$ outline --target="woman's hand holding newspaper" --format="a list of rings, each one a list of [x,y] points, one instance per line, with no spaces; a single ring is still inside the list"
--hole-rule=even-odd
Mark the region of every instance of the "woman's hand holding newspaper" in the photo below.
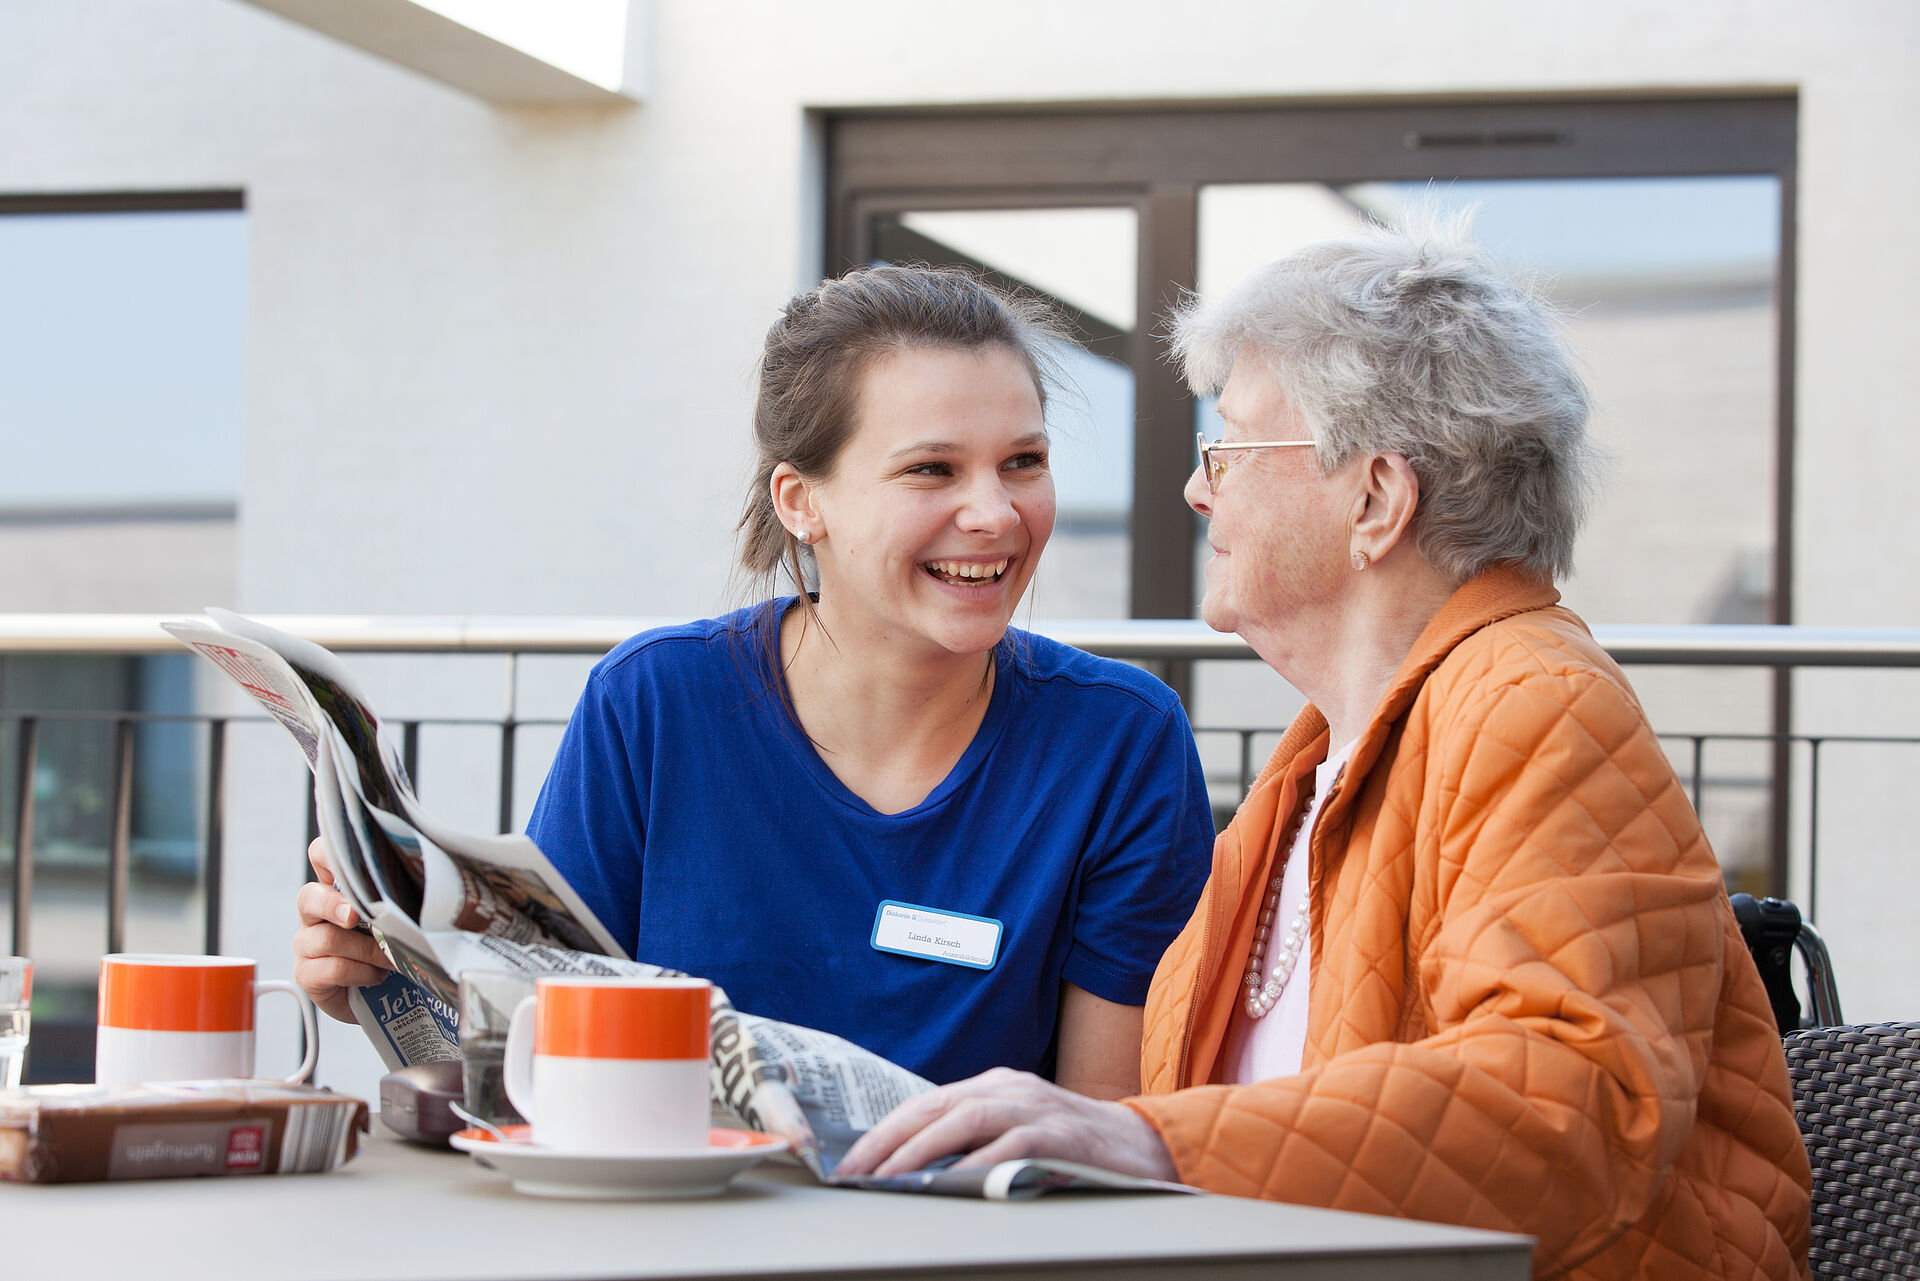
[[[309,846],[308,857],[319,879],[303,885],[296,900],[300,926],[294,937],[294,979],[320,1009],[340,1022],[354,1022],[348,995],[350,988],[378,984],[393,968],[371,934],[353,928],[359,922],[345,895],[333,888],[334,875],[325,841],[317,838]]]
[[[907,1099],[857,1141],[835,1168],[835,1175],[893,1175],[919,1170],[953,1153],[969,1153],[955,1168],[967,1168],[1032,1157],[1065,1159],[1124,1174],[1169,1181],[1179,1178],[1171,1157],[1159,1134],[1138,1114],[1122,1104],[1093,1100],[1032,1075],[999,1067],[970,1079],[924,1092]]]

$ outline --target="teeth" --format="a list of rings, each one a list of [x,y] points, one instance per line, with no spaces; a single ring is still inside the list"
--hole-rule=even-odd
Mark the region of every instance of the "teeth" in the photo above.
[[[945,561],[928,562],[928,567],[936,572],[952,577],[972,579],[995,579],[1005,570],[1010,560],[1004,559],[997,562],[988,564]]]

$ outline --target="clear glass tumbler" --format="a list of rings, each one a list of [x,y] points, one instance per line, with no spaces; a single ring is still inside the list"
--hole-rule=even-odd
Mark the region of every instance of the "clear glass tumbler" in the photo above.
[[[507,1031],[514,1010],[523,998],[534,995],[533,977],[503,970],[466,970],[459,974],[460,1006],[459,1043],[463,1064],[463,1105],[467,1111],[496,1125],[519,1124],[524,1120],[506,1097],[503,1069]]]

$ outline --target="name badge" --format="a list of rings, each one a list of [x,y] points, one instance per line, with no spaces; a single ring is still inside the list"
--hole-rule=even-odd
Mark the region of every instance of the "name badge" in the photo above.
[[[880,902],[870,942],[876,950],[984,970],[994,967],[1004,926],[1000,920],[938,910],[889,900]]]

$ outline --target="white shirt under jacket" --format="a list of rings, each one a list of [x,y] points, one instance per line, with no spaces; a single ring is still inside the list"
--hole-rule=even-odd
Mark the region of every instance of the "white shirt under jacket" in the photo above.
[[[1304,936],[1291,977],[1274,1007],[1262,1019],[1253,1019],[1246,1013],[1244,997],[1236,1007],[1225,1050],[1225,1084],[1243,1084],[1300,1073],[1308,1021],[1311,962],[1310,936]],[[1263,958],[1262,983],[1291,922],[1306,902],[1308,891],[1308,847],[1312,830],[1333,781],[1352,753],[1355,743],[1351,740],[1316,768],[1314,793],[1288,853],[1278,904],[1271,927],[1267,955]]]

